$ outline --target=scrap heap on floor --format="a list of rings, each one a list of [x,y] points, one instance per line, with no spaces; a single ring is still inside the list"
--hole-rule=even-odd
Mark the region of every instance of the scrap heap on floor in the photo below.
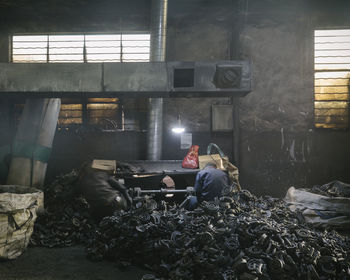
[[[90,218],[88,203],[74,193],[74,179],[76,174],[71,173],[60,178],[47,189],[46,197],[47,213],[38,219],[33,237],[34,244],[46,246],[65,246],[83,242],[87,247],[87,256],[93,260],[109,259],[123,266],[131,264],[145,267],[153,272],[158,278],[171,279],[350,279],[350,240],[334,231],[312,229],[306,224],[300,212],[291,212],[282,200],[269,197],[258,198],[245,190],[238,192],[231,189],[226,190],[217,202],[205,202],[195,211],[180,210],[177,205],[155,200],[151,197],[145,196],[135,199],[133,208],[129,211],[116,212],[113,216],[105,217],[97,227]]]
[[[88,203],[82,196],[78,194],[76,187],[76,183],[78,176],[76,170],[69,173],[58,177],[50,185],[46,186],[44,191],[45,195],[45,212],[41,215],[39,215],[34,227],[34,232],[32,236],[30,246],[59,247],[63,247],[80,244],[87,244],[92,237],[96,225],[90,213],[90,208]]]

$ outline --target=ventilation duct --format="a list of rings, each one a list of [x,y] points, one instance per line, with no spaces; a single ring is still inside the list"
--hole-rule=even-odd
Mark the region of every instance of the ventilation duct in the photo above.
[[[165,61],[166,47],[167,12],[168,4],[168,0],[152,0],[151,9],[151,22],[150,27],[151,35],[150,62],[158,62]],[[162,147],[163,115],[163,98],[150,98],[148,104],[148,123],[147,146],[147,160],[160,160],[161,158]]]
[[[60,64],[22,64],[0,63],[0,97],[14,97],[37,98],[41,97],[56,98],[74,98],[89,97],[93,98],[112,97],[139,98],[154,97],[168,98],[179,97],[243,97],[251,91],[251,64],[247,61],[205,61],[187,62],[171,61],[173,62],[127,63],[110,63],[106,64],[94,63],[78,64],[74,63]]]

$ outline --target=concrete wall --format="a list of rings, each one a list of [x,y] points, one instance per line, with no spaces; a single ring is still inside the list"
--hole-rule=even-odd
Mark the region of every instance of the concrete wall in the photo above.
[[[85,161],[90,161],[93,159],[109,159],[128,160],[145,158],[146,154],[146,135],[141,132],[132,131],[126,132],[119,132],[99,133],[95,131],[79,129],[75,131],[69,131],[61,130],[56,133],[54,141],[52,154],[48,164],[48,168],[47,179],[50,180],[56,175],[60,173],[70,172],[73,168],[77,168]]]
[[[202,0],[169,0],[169,17],[167,55],[168,60],[195,60],[250,59],[253,64],[253,92],[240,101],[240,167],[242,185],[256,193],[283,196],[290,185],[302,187],[325,183],[335,179],[350,182],[349,161],[350,156],[349,145],[350,135],[348,131],[315,130],[313,124],[313,30],[318,28],[341,27],[350,27],[349,1],[301,0],[226,0],[215,1]],[[58,32],[138,30],[149,30],[149,1],[77,1],[64,4],[51,0],[35,2],[35,6],[19,9],[11,8],[14,14],[4,12],[2,35],[14,32]],[[49,176],[70,168],[91,157],[99,157],[123,159],[145,159],[145,132],[127,132],[104,135],[92,132],[68,133],[60,131],[55,137],[53,155],[49,164]],[[165,99],[164,118],[164,144],[163,154],[165,159],[180,159],[187,153],[179,147],[179,137],[173,135],[170,130],[179,115],[188,132],[193,132],[193,144],[199,144],[203,153],[208,142],[217,142],[232,159],[232,133],[213,133],[210,129],[212,104],[231,104],[229,98],[187,99]],[[6,39],[1,39],[0,52],[6,52]],[[129,101],[131,108],[140,107],[133,101]],[[142,121],[141,130],[145,128]],[[5,56],[0,54],[0,60]]]
[[[335,131],[315,129],[313,125],[313,31],[319,28],[350,27],[350,20],[345,11],[350,9],[349,1],[264,1],[246,1],[246,5],[242,12],[244,19],[244,24],[239,36],[241,57],[250,59],[253,63],[254,91],[242,100],[240,111],[242,135],[241,142],[241,172],[243,184],[248,186],[256,192],[269,193],[280,196],[284,195],[287,188],[292,185],[300,187],[322,184],[335,179],[350,182],[350,173],[348,168],[350,151],[349,146],[350,135],[348,131]]]
[[[99,1],[85,0],[81,1],[59,0],[38,0],[28,4],[11,1],[0,1],[0,62],[9,62],[9,36],[15,33],[19,34],[52,33],[60,32],[64,33],[75,32],[124,32],[145,31],[149,30],[149,21],[150,11],[149,0],[133,0],[127,1],[117,0],[113,1],[107,0]],[[78,167],[83,161],[98,157],[102,158],[135,159],[144,158],[145,137],[143,132],[114,133],[102,134],[95,131],[83,129],[76,131],[57,131],[53,145],[52,155],[48,166],[47,179],[51,180],[55,175],[68,171],[74,167]],[[9,103],[24,103],[24,100],[8,100],[0,99],[1,116],[0,121],[0,128],[8,126],[10,121],[11,129],[1,129],[0,162],[0,183],[4,181],[5,166],[1,159],[8,152],[14,132],[14,116],[10,110],[6,112],[1,108],[6,108]],[[6,113],[7,118],[2,116]]]
[[[196,0],[190,1],[181,0],[179,1],[169,1],[168,23],[167,60],[190,61],[197,61],[201,60],[210,61],[232,59],[231,54],[233,46],[231,41],[233,24],[237,21],[233,16],[237,10],[232,4],[238,2],[229,0],[211,1]],[[177,119],[180,114],[181,122],[188,132],[193,134],[193,144],[200,145],[200,153],[206,153],[206,147],[210,142],[214,142],[218,144],[228,156],[232,157],[233,149],[232,150],[233,140],[232,133],[215,133],[211,132],[211,105],[216,104],[231,104],[230,98],[179,98],[177,99],[165,99],[164,104],[164,110],[166,113],[164,117],[165,134],[164,138],[163,153],[164,158],[169,159],[175,158],[180,159],[186,155],[187,150],[180,150],[180,142],[179,137],[171,133],[171,127],[177,123]]]
[[[14,33],[67,32],[94,32],[145,31],[149,30],[149,18],[150,10],[149,1],[136,0],[128,1],[105,1],[101,2],[85,1],[78,1],[55,6],[54,0],[50,0],[46,4],[40,1],[29,7],[8,6],[7,14],[4,10],[4,20],[7,24],[2,33],[2,39],[0,46],[1,60],[6,62],[8,51],[8,35]],[[229,58],[231,12],[231,1],[222,1],[220,6],[211,1],[180,1],[169,1],[169,18],[167,59],[188,61],[199,60],[221,60]],[[145,159],[145,129],[147,128],[144,109],[137,114],[134,108],[144,108],[141,103],[145,100],[124,99],[125,115],[138,119],[138,132],[126,132],[103,135],[98,132],[82,130],[78,131],[57,131],[53,146],[52,156],[48,168],[48,180],[55,174],[64,172],[86,160],[97,157],[123,159]],[[165,100],[163,159],[181,159],[188,151],[180,149],[180,138],[172,133],[171,129],[180,114],[187,131],[193,133],[193,144],[199,144],[203,154],[209,142],[217,142],[228,155],[232,155],[232,133],[211,134],[210,129],[210,120],[211,104],[227,104],[231,101],[227,98],[197,99],[189,99]],[[205,51],[202,47],[204,42],[207,47]],[[48,6],[55,7],[54,12]],[[6,15],[13,13],[11,17]]]
[[[245,187],[259,194],[270,194],[274,196],[283,196],[290,185],[301,187],[309,187],[315,184],[322,184],[336,179],[350,182],[350,174],[348,166],[350,162],[349,131],[316,130],[313,125],[313,31],[318,28],[350,27],[350,19],[346,13],[350,8],[350,1],[260,0],[246,0],[244,1],[221,1],[210,7],[210,1],[199,1],[197,7],[183,7],[177,4],[170,14],[168,55],[173,60],[190,59],[222,59],[232,55],[239,59],[250,59],[253,65],[253,92],[240,101],[240,163],[241,181]],[[166,123],[171,123],[179,111],[187,126],[194,131],[210,131],[210,104],[230,102],[223,100],[207,100],[167,100]],[[232,145],[232,135],[226,135],[221,139],[216,140],[225,148]],[[212,141],[215,134],[206,134]]]
[[[10,144],[12,140],[14,133],[13,125],[12,125],[12,120],[10,119],[12,108],[10,100],[6,99],[0,99],[0,132],[1,130],[0,137],[0,183],[5,182],[7,175],[7,171],[9,163],[9,155],[11,148]]]

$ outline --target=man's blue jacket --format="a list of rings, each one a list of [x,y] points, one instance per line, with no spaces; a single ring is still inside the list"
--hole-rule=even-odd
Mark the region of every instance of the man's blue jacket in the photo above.
[[[222,190],[225,186],[229,186],[229,180],[228,176],[224,171],[208,166],[202,170],[197,173],[194,189],[195,187],[196,195],[197,193],[198,202],[205,201],[209,201],[214,200],[214,198],[219,196]]]

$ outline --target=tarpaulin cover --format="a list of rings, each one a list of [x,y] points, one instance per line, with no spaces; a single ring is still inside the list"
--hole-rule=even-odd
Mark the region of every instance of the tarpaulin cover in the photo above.
[[[302,189],[304,188],[297,189],[290,186],[285,197],[285,201],[289,204],[289,208],[293,211],[297,209],[301,210],[306,222],[317,227],[325,228],[328,227],[342,229],[350,229],[350,198],[342,196],[337,197],[314,193],[309,189]],[[342,188],[349,188],[350,185],[342,184]]]

